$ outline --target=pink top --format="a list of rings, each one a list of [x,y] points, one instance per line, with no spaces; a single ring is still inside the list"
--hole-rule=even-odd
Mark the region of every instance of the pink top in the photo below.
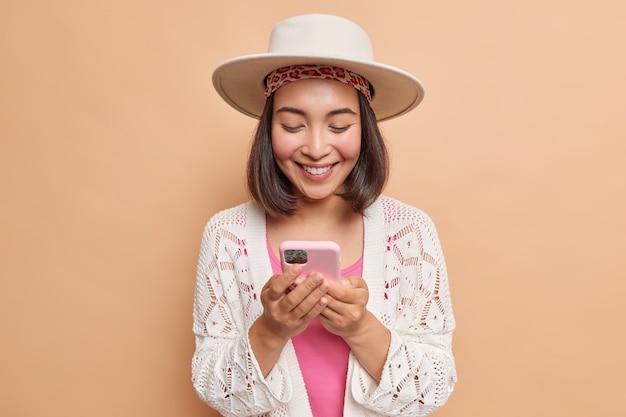
[[[348,364],[349,348],[342,338],[331,333],[324,329],[318,319],[314,319],[302,333],[292,338],[293,344],[305,384],[313,417],[322,417],[343,416],[343,410]],[[342,270],[341,273],[342,277],[353,275],[362,276],[362,257],[355,264]],[[280,261],[271,248],[268,241],[268,249],[274,274],[281,274]]]

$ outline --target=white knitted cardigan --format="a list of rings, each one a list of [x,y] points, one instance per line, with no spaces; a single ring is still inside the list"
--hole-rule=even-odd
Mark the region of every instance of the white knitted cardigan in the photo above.
[[[443,406],[453,390],[457,378],[451,347],[452,335],[455,325],[444,259],[434,224],[423,211],[383,195],[365,211],[364,222],[363,276],[370,290],[368,307],[391,332],[391,341],[380,383],[376,383],[350,354],[344,410],[344,416],[424,416]],[[264,379],[250,345],[247,331],[261,312],[260,291],[272,273],[266,242],[265,214],[253,203],[246,203],[216,214],[209,220],[203,234],[198,263],[193,321],[193,330],[196,336],[196,349],[192,363],[192,382],[200,398],[225,416],[311,417],[305,387],[292,344],[288,343],[270,374]]]

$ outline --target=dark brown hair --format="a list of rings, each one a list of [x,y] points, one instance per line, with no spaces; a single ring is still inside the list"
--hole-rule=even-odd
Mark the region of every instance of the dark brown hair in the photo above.
[[[247,178],[248,188],[252,197],[270,216],[294,214],[297,198],[292,192],[292,185],[276,164],[273,153],[271,137],[271,131],[273,111],[273,94],[267,100],[255,132],[250,151],[247,168]],[[375,115],[368,101],[363,94],[359,92],[359,97],[361,124],[361,148],[359,157],[354,168],[344,182],[345,189],[340,197],[350,201],[355,212],[363,214],[364,210],[381,194],[389,176],[389,161],[387,149],[377,123]]]

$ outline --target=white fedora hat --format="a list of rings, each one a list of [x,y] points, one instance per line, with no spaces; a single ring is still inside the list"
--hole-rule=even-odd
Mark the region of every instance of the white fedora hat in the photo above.
[[[323,14],[309,14],[288,18],[278,23],[272,31],[267,53],[248,55],[227,60],[214,70],[212,78],[213,84],[218,93],[226,102],[239,111],[254,118],[259,118],[265,105],[265,76],[274,70],[291,65],[308,64],[330,65],[343,68],[356,73],[367,79],[373,88],[374,93],[371,104],[378,121],[387,120],[405,113],[416,107],[423,100],[424,92],[422,84],[416,77],[400,69],[374,61],[372,46],[367,33],[355,23],[341,17]]]

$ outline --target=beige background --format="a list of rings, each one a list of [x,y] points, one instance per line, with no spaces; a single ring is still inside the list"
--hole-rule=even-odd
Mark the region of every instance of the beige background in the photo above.
[[[211,416],[193,391],[190,381],[192,299],[197,251],[203,224],[215,211],[246,200],[243,177],[248,142],[254,123],[219,100],[210,83],[210,73],[218,63],[233,56],[265,51],[268,32],[279,19],[304,12],[328,12],[350,17],[370,32],[378,59],[417,74],[427,86],[426,99],[416,112],[383,125],[393,156],[393,172],[387,193],[425,209],[437,223],[447,259],[458,326],[454,346],[459,376],[458,388],[438,416],[522,417],[533,416],[625,416],[626,339],[622,321],[625,315],[626,130],[623,118],[626,89],[626,38],[624,1],[573,2],[562,0],[497,1],[319,1],[315,2],[269,1],[232,2],[135,0],[0,1],[0,416],[146,416]]]

